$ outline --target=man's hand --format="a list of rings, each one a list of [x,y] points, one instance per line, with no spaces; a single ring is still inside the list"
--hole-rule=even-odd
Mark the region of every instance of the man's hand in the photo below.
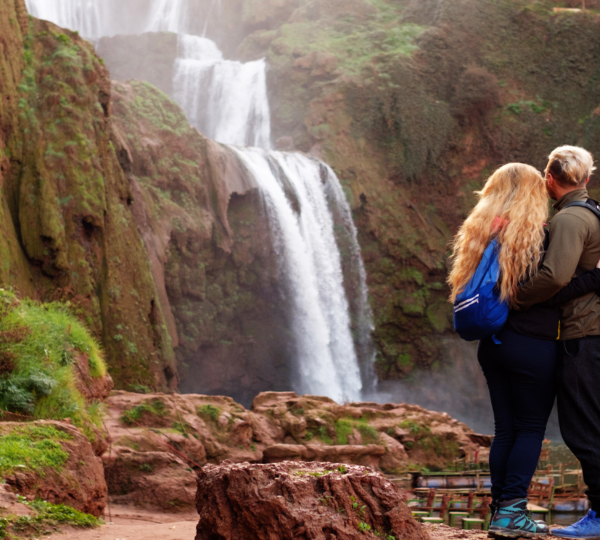
[[[596,266],[596,268],[600,269],[600,260],[599,260]]]

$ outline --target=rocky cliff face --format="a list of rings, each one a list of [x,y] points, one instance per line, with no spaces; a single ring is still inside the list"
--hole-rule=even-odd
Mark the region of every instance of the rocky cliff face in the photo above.
[[[75,34],[28,17],[22,0],[9,0],[0,6],[0,48],[0,171],[0,284],[20,290],[24,296],[69,300],[78,308],[90,327],[102,340],[112,372],[119,387],[141,384],[167,389],[176,387],[178,381],[174,355],[144,246],[132,214],[133,195],[110,140],[111,89],[107,70],[90,45]]]
[[[135,82],[131,84],[115,83],[113,95],[113,142],[134,194],[133,212],[147,249],[161,304],[169,315],[167,322],[182,374],[180,390],[231,395],[246,403],[266,386],[279,390],[290,389],[288,342],[285,330],[286,310],[277,285],[277,265],[262,201],[253,179],[247,175],[229,149],[208,140],[189,125],[179,107],[166,96],[149,85]]]

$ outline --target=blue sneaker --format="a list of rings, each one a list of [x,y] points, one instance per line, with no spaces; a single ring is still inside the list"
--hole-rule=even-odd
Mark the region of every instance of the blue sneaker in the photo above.
[[[552,535],[563,538],[580,539],[600,539],[600,519],[593,510],[589,510],[588,514],[576,523],[568,527],[561,529],[555,529],[552,531]]]
[[[527,499],[512,499],[514,500],[500,502],[496,507],[491,520],[489,531],[489,536],[498,537],[519,538],[524,537],[529,538],[546,536],[550,530],[545,523],[538,522],[532,519],[527,510]]]

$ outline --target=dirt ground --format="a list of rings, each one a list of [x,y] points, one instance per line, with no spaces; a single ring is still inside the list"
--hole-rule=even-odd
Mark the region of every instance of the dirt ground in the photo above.
[[[195,536],[198,517],[196,513],[176,514],[155,513],[128,507],[119,507],[111,506],[112,522],[106,517],[107,523],[99,528],[88,530],[66,529],[45,538],[49,540],[193,540]],[[480,530],[466,531],[443,525],[424,524],[425,529],[429,532],[431,540],[487,540],[487,533]]]
[[[150,512],[135,508],[116,506],[112,505],[111,510],[112,522],[107,514],[105,518],[106,523],[98,528],[85,530],[68,528],[63,529],[61,533],[56,533],[50,536],[44,537],[50,540],[194,540],[198,518],[196,512],[172,514]]]
[[[461,540],[465,539],[472,540],[483,540],[488,538],[486,531],[474,530],[469,531],[450,527],[442,524],[423,524],[424,527],[428,532],[432,540]]]
[[[194,512],[183,514],[171,514],[151,512],[135,508],[118,506],[111,506],[112,522],[106,515],[106,523],[99,528],[88,530],[65,528],[62,532],[45,537],[49,540],[194,540],[198,515]],[[443,525],[430,525],[426,524],[425,527],[430,534],[432,540],[482,540],[487,539],[487,534],[480,531],[467,531],[456,529]]]

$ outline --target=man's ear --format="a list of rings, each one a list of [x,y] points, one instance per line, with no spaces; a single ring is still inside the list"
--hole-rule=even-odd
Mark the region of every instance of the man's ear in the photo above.
[[[589,182],[590,178],[589,177],[585,180],[585,181],[586,186]]]

